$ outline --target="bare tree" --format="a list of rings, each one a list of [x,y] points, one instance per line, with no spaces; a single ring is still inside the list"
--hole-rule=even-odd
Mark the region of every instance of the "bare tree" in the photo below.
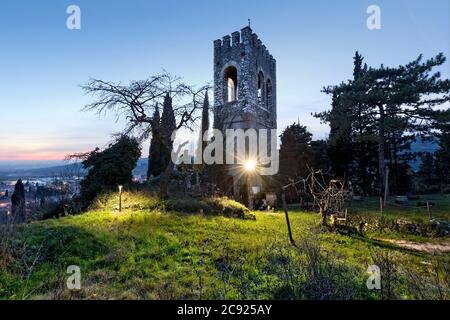
[[[311,194],[314,200],[315,205],[319,208],[322,219],[322,225],[327,226],[327,216],[331,214],[336,214],[344,210],[345,202],[347,200],[349,193],[345,186],[345,182],[334,178],[330,172],[324,172],[321,170],[316,171],[311,168],[308,176],[305,180]]]
[[[117,84],[96,79],[92,79],[86,84],[81,86],[85,93],[97,97],[96,101],[84,107],[84,111],[96,111],[100,116],[112,111],[118,119],[124,116],[128,121],[128,125],[125,130],[125,134],[137,133],[140,140],[146,140],[153,134],[160,144],[163,150],[168,153],[172,151],[161,131],[154,121],[153,114],[158,105],[162,104],[165,96],[169,95],[173,102],[173,110],[176,121],[176,131],[183,128],[193,130],[201,116],[203,103],[208,86],[197,88],[186,84],[178,77],[173,77],[168,72],[139,81],[133,81],[128,85]],[[175,164],[170,161],[161,176],[160,185],[160,195],[163,199],[168,196],[168,186]]]

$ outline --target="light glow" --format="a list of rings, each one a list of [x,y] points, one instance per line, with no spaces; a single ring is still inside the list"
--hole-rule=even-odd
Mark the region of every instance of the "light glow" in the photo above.
[[[247,160],[244,164],[244,168],[246,172],[250,173],[255,171],[257,165],[255,160]]]

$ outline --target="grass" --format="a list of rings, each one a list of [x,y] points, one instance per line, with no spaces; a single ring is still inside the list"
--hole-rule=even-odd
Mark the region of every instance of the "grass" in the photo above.
[[[366,269],[373,261],[373,254],[379,251],[392,253],[399,265],[408,267],[408,272],[427,284],[435,284],[430,275],[443,273],[449,265],[449,255],[436,256],[404,249],[363,235],[325,232],[320,227],[320,218],[316,213],[293,212],[290,216],[293,233],[299,247],[295,248],[289,245],[284,214],[255,212],[256,219],[240,219],[223,216],[230,212],[246,211],[239,205],[225,198],[185,203],[186,199],[163,202],[144,194],[125,193],[123,199],[123,212],[117,212],[117,196],[105,196],[88,212],[82,215],[33,223],[18,228],[9,244],[9,258],[0,273],[0,299],[339,299],[380,299],[380,293],[366,289]],[[66,289],[67,269],[72,264],[81,268],[82,288],[79,292]],[[408,284],[407,274],[402,272],[396,288],[397,298],[421,298]],[[179,212],[181,204],[190,208],[188,213]],[[431,285],[430,297],[436,296],[435,285]],[[449,281],[442,276],[439,281]],[[244,218],[250,214],[245,212]]]
[[[389,202],[384,210],[384,216],[391,218],[397,218],[420,222],[429,222],[429,216],[426,207],[421,206],[417,206],[418,202],[424,203],[429,202],[435,205],[431,208],[432,216],[435,219],[446,221],[450,221],[450,195],[423,195],[417,200],[410,200],[408,206],[394,205],[394,199],[389,199]],[[379,198],[372,197],[368,198],[361,202],[353,202],[350,207],[350,211],[355,211],[360,214],[373,215],[380,215],[380,207]]]

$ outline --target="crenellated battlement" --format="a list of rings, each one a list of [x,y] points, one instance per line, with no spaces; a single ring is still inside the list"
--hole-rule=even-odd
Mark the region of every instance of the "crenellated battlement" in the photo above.
[[[214,47],[216,56],[220,55],[221,53],[225,53],[229,50],[243,50],[241,49],[247,47],[250,49],[269,63],[271,67],[275,67],[276,62],[275,60],[266,47],[250,27],[247,26],[239,31],[234,32],[230,35],[225,35],[222,39],[218,39],[214,41]]]

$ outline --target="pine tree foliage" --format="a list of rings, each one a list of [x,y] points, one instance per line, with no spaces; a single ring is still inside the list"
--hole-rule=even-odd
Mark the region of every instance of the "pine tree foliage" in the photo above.
[[[330,141],[331,163],[338,174],[346,173],[356,178],[356,182],[363,188],[370,186],[367,182],[376,180],[374,174],[378,177],[378,192],[383,194],[386,187],[386,167],[390,168],[390,187],[401,193],[404,189],[402,179],[409,170],[407,162],[416,156],[410,152],[410,146],[418,135],[432,135],[436,127],[432,126],[441,112],[437,110],[450,100],[450,80],[441,78],[441,73],[434,70],[446,63],[443,53],[425,61],[421,55],[410,63],[393,68],[382,66],[375,68],[364,65],[362,56],[357,52],[354,58],[354,66],[353,79],[335,86],[326,87],[323,91],[333,97],[332,110],[315,115],[331,125]],[[374,191],[365,189],[365,193]]]

